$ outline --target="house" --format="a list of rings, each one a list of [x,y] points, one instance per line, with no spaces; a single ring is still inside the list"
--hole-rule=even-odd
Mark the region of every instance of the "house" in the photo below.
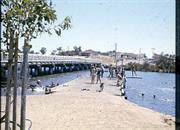
[[[89,50],[86,50],[80,54],[82,54],[82,56],[87,56],[98,55],[98,52],[91,49],[87,49]]]

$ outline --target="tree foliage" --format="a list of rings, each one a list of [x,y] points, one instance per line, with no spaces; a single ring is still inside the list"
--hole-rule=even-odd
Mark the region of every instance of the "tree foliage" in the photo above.
[[[81,46],[77,47],[78,46],[74,46],[73,48],[75,52],[76,55],[80,55],[81,51],[82,53]]]
[[[40,50],[41,54],[43,54],[44,55],[47,51],[48,50],[44,47],[43,46]]]
[[[54,25],[53,24],[57,19],[57,17],[55,13],[56,12],[53,8],[53,7],[48,5],[46,1],[47,0],[3,0],[2,3],[3,10],[2,13],[3,26],[5,27],[5,30],[8,29],[7,31],[3,31],[4,41],[4,43],[7,43],[7,38],[8,33],[12,32],[12,30],[16,31],[22,37],[27,37],[31,42],[31,39],[35,38],[40,34],[44,32],[46,32],[49,34],[53,34],[54,31],[59,37],[61,34],[62,30],[68,29],[71,28],[71,22],[70,17],[65,17],[64,21],[61,24],[52,26]]]
[[[153,63],[150,63],[146,62],[143,64],[133,63],[136,67],[136,70],[141,71],[147,71],[162,72],[175,72],[175,56],[173,55],[166,54],[160,53],[162,54],[157,55],[159,54],[154,54],[153,57]],[[130,70],[132,65],[132,63],[127,64],[129,65],[126,65],[126,69]]]

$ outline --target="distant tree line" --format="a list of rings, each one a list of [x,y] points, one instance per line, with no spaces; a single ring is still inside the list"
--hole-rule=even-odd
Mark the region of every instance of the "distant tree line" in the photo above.
[[[79,46],[75,46],[74,45],[73,50],[66,50],[66,51],[61,48],[63,47],[58,47],[57,49],[52,51],[51,54],[51,55],[55,55],[70,56],[77,55],[82,56],[83,55],[82,52],[81,46],[77,47]],[[42,47],[39,52],[36,52],[33,50],[30,51],[30,54],[40,54],[40,53],[44,55],[45,53],[46,55],[47,49],[44,47]]]
[[[160,72],[175,73],[175,55],[163,54],[163,53],[159,55],[155,54],[154,53],[153,59],[153,63],[144,62],[146,63],[142,64],[136,63],[131,63],[133,62],[127,64],[126,66],[125,64],[125,69],[127,70],[131,70],[131,69],[132,64],[134,64],[136,68],[137,71],[145,71]]]

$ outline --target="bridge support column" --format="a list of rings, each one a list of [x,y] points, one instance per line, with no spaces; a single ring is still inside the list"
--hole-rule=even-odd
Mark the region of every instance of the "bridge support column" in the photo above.
[[[69,71],[72,72],[73,70],[72,71],[73,68],[71,64],[69,67]]]
[[[78,67],[79,71],[83,69],[82,68],[81,64],[78,64]]]
[[[67,67],[64,63],[61,67],[61,71],[62,73],[67,72]]]
[[[45,66],[44,67],[44,73],[46,76],[49,72],[49,68]]]
[[[80,70],[85,70],[84,64],[81,64],[81,68],[83,69]]]
[[[29,68],[29,75],[33,76],[33,72],[32,69],[34,68],[30,67]]]
[[[45,75],[45,71],[46,71],[44,66],[41,66],[41,75]]]
[[[52,71],[54,75],[56,72],[55,70],[56,68],[54,64],[52,67]]]
[[[63,72],[61,70],[61,67],[59,65],[57,68],[57,72],[59,73]]]
[[[72,71],[75,71],[75,65],[74,64],[70,67],[72,67]]]
[[[77,65],[75,65],[75,71],[79,71],[79,66]]]
[[[84,64],[85,70],[88,70],[88,65],[86,64]]]
[[[56,75],[57,71],[57,66],[54,66],[54,72]]]
[[[65,71],[65,69],[62,65],[60,68],[60,73],[64,73]]]
[[[72,72],[72,66],[73,65],[69,64],[67,65],[68,69],[67,71],[70,72]]]
[[[53,70],[54,66],[50,66],[48,67],[49,69],[49,74],[53,74],[54,71]]]
[[[37,65],[37,67],[35,69],[36,76],[40,76],[44,74],[43,73],[41,65]]]
[[[38,70],[38,68],[35,68],[35,76],[41,75],[40,74]]]

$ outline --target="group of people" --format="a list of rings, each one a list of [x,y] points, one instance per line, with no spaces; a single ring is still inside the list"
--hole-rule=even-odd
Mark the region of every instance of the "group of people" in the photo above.
[[[109,67],[109,77],[110,79],[114,77],[117,77],[118,73],[124,72],[124,68],[120,66],[116,67],[113,67],[111,64]],[[132,76],[137,76],[136,72],[136,68],[134,64],[132,64],[131,67]]]
[[[103,65],[99,66],[91,65],[90,72],[91,79],[91,83],[94,84],[95,82],[95,78],[96,80],[96,85],[99,81],[101,84],[101,78],[103,78],[104,70],[104,69]]]
[[[110,79],[115,77],[116,79],[117,77],[117,82],[116,86],[120,88],[121,94],[121,95],[125,95],[125,93],[124,89],[126,85],[126,79],[124,67],[122,66],[112,67],[114,66],[110,65],[108,66],[109,70],[109,76],[108,76]],[[94,84],[96,80],[96,85],[99,81],[101,85],[102,82],[101,81],[101,78],[103,78],[103,73],[104,75],[105,70],[103,65],[95,66],[97,65],[91,65],[90,72],[91,80],[91,84]],[[132,74],[133,77],[134,75],[137,76],[135,68],[135,65],[132,64],[131,68]]]
[[[116,86],[120,88],[121,95],[124,96],[125,94],[124,87],[125,89],[126,84],[125,71],[123,67],[124,66],[120,66],[114,67],[111,65],[109,67],[109,76],[108,76],[110,79],[114,77],[118,78],[117,79],[117,81]]]
[[[117,76],[119,73],[124,74],[124,68],[120,66],[116,67],[113,67],[111,64],[109,67],[109,76],[108,76],[110,79],[114,77],[118,77]]]

